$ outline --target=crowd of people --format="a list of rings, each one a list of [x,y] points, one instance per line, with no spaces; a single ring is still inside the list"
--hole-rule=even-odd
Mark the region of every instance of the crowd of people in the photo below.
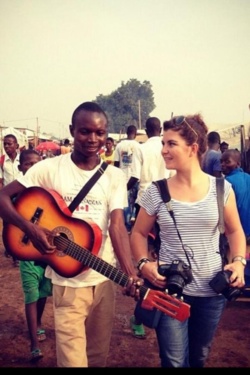
[[[98,257],[113,266],[118,267],[129,276],[129,283],[122,288],[123,295],[139,300],[140,286],[149,281],[154,289],[166,290],[177,275],[182,283],[177,297],[190,305],[190,317],[183,322],[162,313],[155,331],[159,349],[160,367],[204,367],[219,323],[227,301],[224,291],[219,292],[210,286],[210,282],[219,274],[228,275],[227,285],[240,290],[245,286],[244,271],[246,263],[246,243],[250,235],[249,212],[242,207],[250,203],[247,191],[250,182],[240,166],[240,155],[234,150],[220,150],[221,142],[218,132],[208,132],[208,128],[200,114],[173,117],[163,123],[156,117],[149,117],[144,125],[148,139],[143,145],[136,141],[137,128],[133,125],[127,126],[127,137],[116,145],[114,139],[108,136],[108,116],[96,102],[84,102],[74,109],[69,130],[75,147],[65,144],[57,156],[43,159],[33,150],[18,152],[18,141],[11,135],[4,138],[5,160],[1,168],[0,215],[5,225],[12,224],[21,230],[41,256],[53,255],[57,250],[57,244],[66,240],[61,234],[24,218],[12,202],[18,194],[25,194],[26,189],[36,187],[56,192],[68,207],[80,191],[105,161],[109,165],[73,212],[68,212],[69,218],[82,220],[85,225],[82,229],[87,238],[90,232],[98,244]],[[115,314],[116,285],[111,279],[91,268],[85,267],[71,277],[67,277],[61,267],[54,269],[52,265],[22,260],[20,266],[27,324],[31,343],[30,356],[32,361],[38,361],[43,355],[38,342],[47,339],[42,319],[47,297],[52,295],[56,343],[57,367],[105,367],[108,355]],[[218,176],[224,179],[223,207],[226,237],[228,241],[227,264],[223,263],[219,245],[218,213],[216,183]],[[146,338],[143,323],[131,312],[130,325],[135,338]],[[165,204],[157,187],[153,182],[163,180],[171,198],[169,205]],[[158,250],[151,253],[149,244]]]

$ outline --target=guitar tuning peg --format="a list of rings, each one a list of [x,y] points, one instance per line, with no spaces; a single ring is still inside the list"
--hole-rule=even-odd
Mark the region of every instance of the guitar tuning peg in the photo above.
[[[177,293],[176,293],[172,295],[173,297],[177,298]]]
[[[168,294],[168,289],[165,289],[165,293]]]
[[[184,301],[184,297],[182,296],[180,296],[180,300],[183,301]]]

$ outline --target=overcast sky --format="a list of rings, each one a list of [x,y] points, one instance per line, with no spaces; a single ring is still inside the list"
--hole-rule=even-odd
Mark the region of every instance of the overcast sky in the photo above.
[[[100,94],[107,95],[132,78],[150,81],[154,94],[156,108],[150,115],[159,117],[163,121],[170,118],[172,112],[176,115],[200,112],[210,129],[223,128],[233,125],[250,123],[250,0],[0,0],[0,125],[8,126],[25,127],[35,130],[38,123],[42,131],[51,131],[62,138],[68,135],[68,128],[73,110],[82,102],[93,100]]]

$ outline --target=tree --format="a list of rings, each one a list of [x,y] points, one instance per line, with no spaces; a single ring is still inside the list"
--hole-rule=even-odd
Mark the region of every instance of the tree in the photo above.
[[[154,96],[152,86],[149,81],[144,81],[141,83],[136,79],[130,79],[126,84],[122,81],[120,87],[109,95],[98,95],[95,100],[105,111],[107,113],[109,120],[109,132],[117,133],[124,132],[124,128],[128,125],[133,124],[140,128],[141,123],[143,125],[150,114],[155,109]]]

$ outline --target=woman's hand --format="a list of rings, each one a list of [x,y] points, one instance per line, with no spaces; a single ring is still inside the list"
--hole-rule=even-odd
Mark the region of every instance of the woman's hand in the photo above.
[[[156,287],[160,289],[164,289],[166,286],[166,277],[159,274],[158,271],[158,262],[154,261],[150,262],[148,262],[144,264],[141,270],[141,274],[143,278],[145,278],[152,284]]]
[[[232,272],[230,279],[231,284],[230,284],[232,287],[243,288],[245,284],[244,273],[244,268],[243,264],[239,261],[234,261],[233,263],[227,264],[224,268],[225,271],[228,270]]]

